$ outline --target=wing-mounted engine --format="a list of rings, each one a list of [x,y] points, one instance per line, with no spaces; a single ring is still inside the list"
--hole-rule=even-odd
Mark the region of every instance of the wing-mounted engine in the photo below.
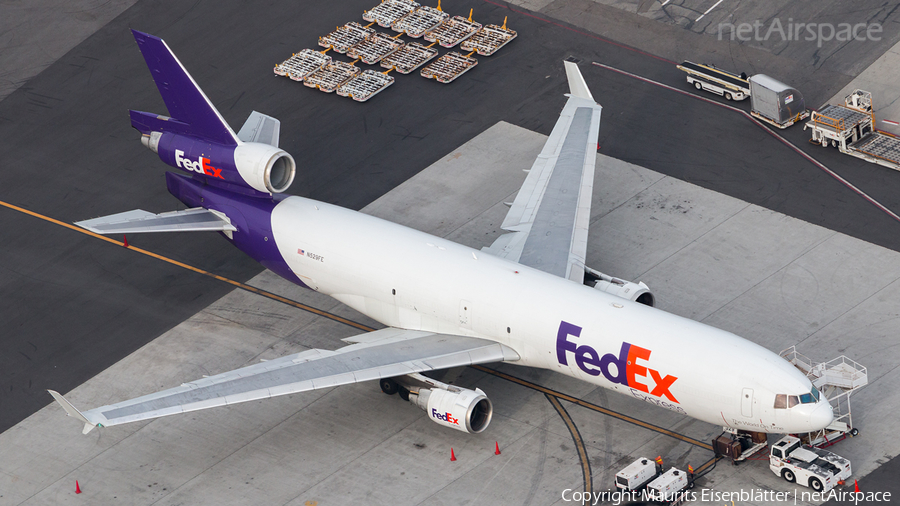
[[[655,304],[655,298],[645,283],[641,282],[635,283],[610,276],[585,266],[585,273],[584,284],[592,287],[598,290],[626,299],[653,307]]]
[[[385,379],[381,381],[384,393],[394,393],[399,391],[402,397],[426,411],[430,419],[438,424],[468,433],[479,433],[485,430],[491,421],[493,409],[491,402],[481,389],[471,390],[454,386],[417,374],[412,374],[401,378]]]

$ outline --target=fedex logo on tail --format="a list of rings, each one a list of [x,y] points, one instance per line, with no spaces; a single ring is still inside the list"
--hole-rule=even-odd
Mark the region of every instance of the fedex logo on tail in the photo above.
[[[593,347],[586,345],[579,345],[569,340],[569,336],[580,337],[581,327],[562,321],[559,327],[557,339],[557,359],[560,364],[568,366],[568,353],[573,354],[577,366],[588,375],[597,376],[601,374],[611,382],[623,385],[659,398],[665,397],[673,402],[679,403],[669,390],[678,377],[662,374],[646,365],[652,351],[623,341],[617,356],[609,352],[601,357]],[[648,380],[652,380],[653,387],[651,391]]]
[[[209,165],[210,159],[201,156],[196,160],[191,160],[184,157],[184,151],[175,149],[175,156],[176,166],[186,170],[209,176],[215,177],[220,179],[224,179],[221,173],[221,169],[213,167]]]
[[[440,413],[434,408],[432,408],[432,416],[437,419],[451,424],[459,425],[458,419],[453,417],[449,412],[444,413]]]

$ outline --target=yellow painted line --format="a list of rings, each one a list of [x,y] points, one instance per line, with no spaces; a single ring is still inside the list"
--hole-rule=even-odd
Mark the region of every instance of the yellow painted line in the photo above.
[[[133,246],[129,245],[127,249],[212,278],[216,279],[242,289],[276,301],[284,303],[300,309],[367,332],[375,330],[375,329],[348,319],[277,295],[241,282],[233,280],[161,255]],[[0,205],[7,208],[72,230],[107,242],[115,245],[124,247],[124,242],[113,239],[55,219],[5,202],[0,201]]]
[[[472,367],[478,370],[544,393],[570,402],[594,411],[602,413],[647,429],[691,444],[712,451],[712,445],[675,432],[606,408],[597,405],[564,393],[559,392],[514,376],[492,369],[479,365],[473,365]]]
[[[716,465],[717,461],[724,457],[719,456],[715,456],[695,470],[695,476],[701,474],[711,466]]]
[[[549,393],[545,393],[546,398],[556,410],[566,425],[572,437],[578,453],[583,473],[584,491],[591,495],[592,492],[592,480],[590,464],[585,445],[578,429],[571,417],[559,401],[557,397]]]

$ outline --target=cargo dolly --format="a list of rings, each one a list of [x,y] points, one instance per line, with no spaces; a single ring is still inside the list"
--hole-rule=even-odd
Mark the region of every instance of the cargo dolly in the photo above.
[[[371,70],[365,70],[360,74],[338,87],[336,91],[338,95],[342,96],[349,97],[359,102],[365,102],[394,83],[394,77],[387,75],[387,72],[378,72]]]
[[[296,81],[302,81],[310,74],[320,69],[325,65],[331,62],[332,58],[320,52],[309,49],[304,49],[282,63],[275,66],[274,70],[275,74],[288,77]]]
[[[422,36],[427,32],[437,27],[450,16],[439,9],[440,7],[435,8],[427,6],[420,6],[414,11],[402,17],[391,25],[391,29],[397,32],[402,33],[414,38],[418,38]]]
[[[347,55],[352,58],[357,58],[368,64],[372,65],[376,64],[383,58],[391,54],[403,45],[402,42],[383,33],[376,32],[354,46],[347,51]]]
[[[780,129],[784,129],[808,117],[809,113],[805,106],[805,102],[801,93],[796,89],[763,74],[756,74],[748,79],[750,84],[751,110],[750,114],[755,118],[768,123]]]
[[[408,74],[414,71],[424,64],[432,59],[438,54],[437,50],[428,46],[424,46],[416,42],[410,42],[389,55],[383,58],[379,64],[384,68],[393,69],[402,74]]]
[[[871,100],[871,93],[863,90],[856,90],[846,97],[844,105],[827,105],[820,111],[813,112],[810,121],[803,127],[813,130],[810,142],[826,146],[830,143],[832,147],[837,147],[841,152],[900,171],[900,138],[875,129],[875,120]]]
[[[304,85],[318,89],[323,92],[330,93],[334,91],[341,85],[360,74],[360,69],[356,67],[352,64],[339,61],[332,61],[320,69],[307,76],[303,81]]]
[[[463,41],[460,46],[463,51],[474,51],[483,56],[489,56],[493,54],[511,41],[517,36],[517,32],[506,28],[506,17],[502,26],[492,25],[485,26],[469,38]]]
[[[416,9],[420,4],[411,0],[384,0],[378,6],[368,11],[364,11],[362,18],[369,22],[375,22],[380,26],[384,28],[388,28],[398,20]]]
[[[446,84],[451,82],[472,68],[478,63],[475,58],[455,52],[450,52],[431,63],[421,70],[420,75],[425,78],[434,79],[442,83]]]
[[[350,22],[345,25],[337,28],[326,36],[320,37],[318,42],[319,46],[332,49],[339,53],[344,54],[349,49],[363,40],[375,32],[375,30],[366,26],[363,26],[355,22]]]
[[[445,21],[438,27],[424,35],[425,40],[431,42],[436,42],[445,47],[450,48],[470,37],[483,27],[481,24],[473,21],[471,11],[468,19],[459,16],[455,16]]]

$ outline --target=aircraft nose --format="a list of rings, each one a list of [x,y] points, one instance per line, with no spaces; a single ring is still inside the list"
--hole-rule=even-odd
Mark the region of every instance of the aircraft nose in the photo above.
[[[823,399],[810,415],[809,419],[809,423],[812,430],[818,430],[826,427],[832,422],[834,417],[832,408],[828,401]]]

